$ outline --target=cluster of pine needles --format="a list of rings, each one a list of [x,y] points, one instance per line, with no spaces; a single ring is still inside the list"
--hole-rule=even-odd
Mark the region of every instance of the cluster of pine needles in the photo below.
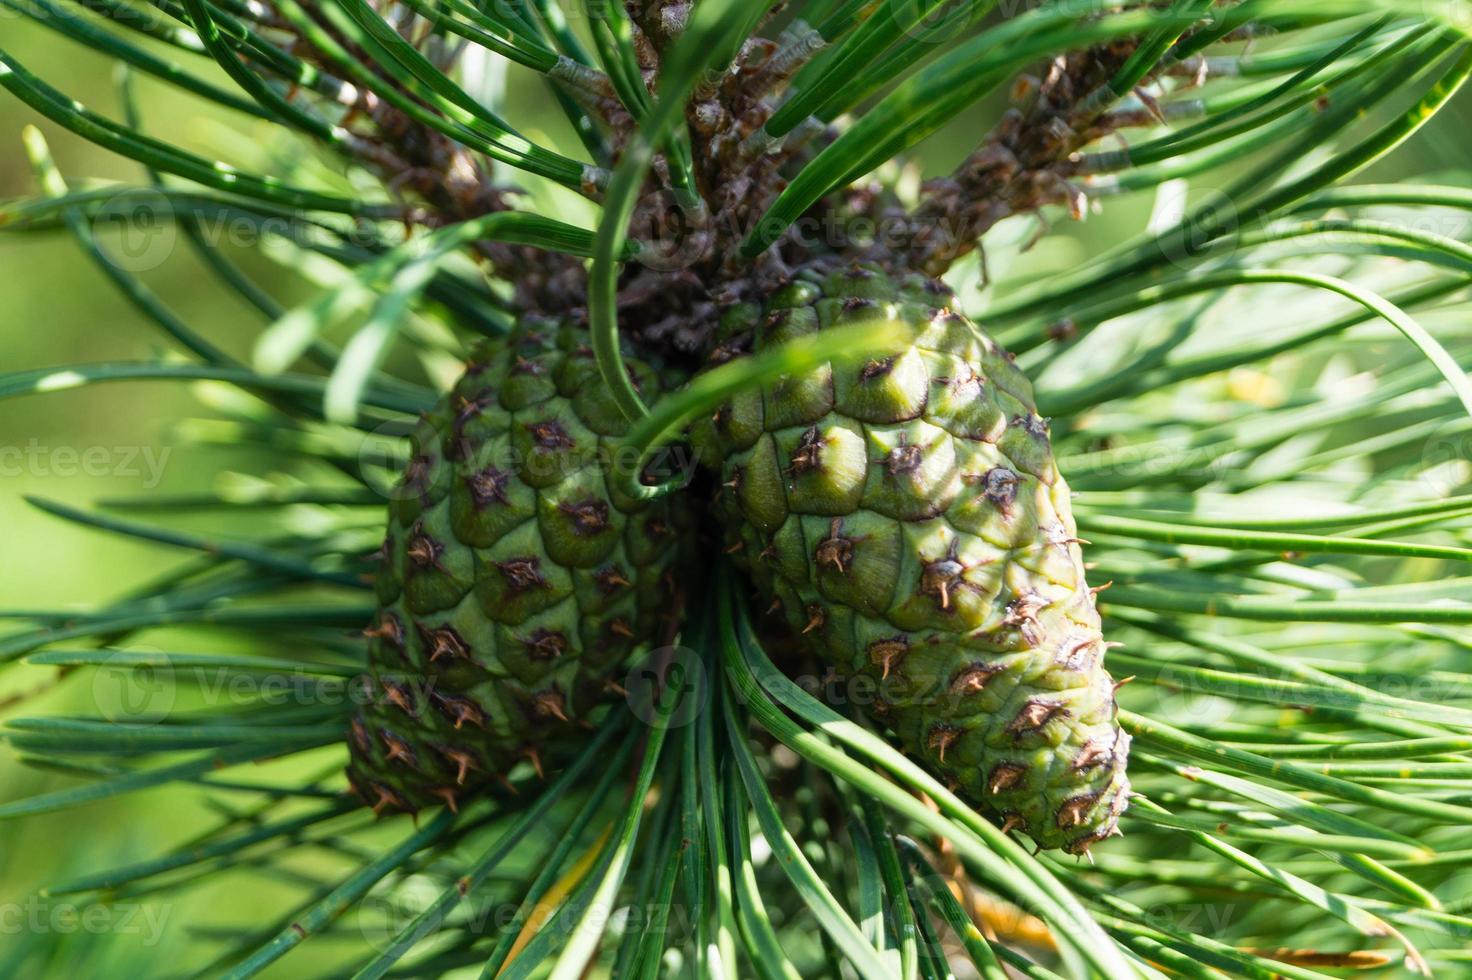
[[[1332,0],[1002,3],[708,0],[647,5],[682,18],[649,90],[622,5],[408,0],[0,0],[0,7],[125,64],[118,117],[79,104],[0,48],[0,85],[51,122],[142,165],[138,185],[68,181],[35,128],[25,135],[41,194],[0,208],[6,235],[66,233],[176,350],[162,358],[0,373],[0,397],[42,396],[115,381],[178,381],[200,392],[203,415],[173,431],[227,459],[212,492],[107,500],[87,512],[35,499],[49,516],[156,544],[167,570],[87,609],[5,609],[0,664],[64,689],[101,670],[168,679],[168,712],[23,718],[24,699],[6,705],[5,738],[24,764],[58,777],[44,793],[0,803],[0,818],[39,820],[125,794],[191,786],[219,815],[208,831],[181,842],[161,827],[154,857],[119,865],[103,860],[45,888],[48,900],[185,905],[192,889],[265,882],[281,907],[242,906],[230,930],[178,927],[148,955],[88,948],[70,962],[85,971],[127,961],[160,976],[304,975],[344,976],[627,977],[1335,977],[1349,973],[1466,975],[1472,965],[1472,471],[1469,190],[1445,183],[1349,184],[1422,128],[1472,74],[1472,45],[1453,3]],[[738,55],[759,25],[795,60],[792,88],[751,145],[812,137],[734,247],[757,255],[816,204],[863,180],[916,194],[905,154],[959,119],[1001,118],[996,100],[1087,54],[1126,50],[1104,85],[1080,95],[1098,125],[985,218],[947,208],[977,172],[977,157],[928,202],[986,239],[947,258],[966,311],[1019,357],[1052,424],[1110,641],[1136,795],[1116,838],[1083,859],[1029,851],[884,741],[847,703],[778,670],[738,576],[724,568],[691,604],[675,649],[663,649],[562,771],[510,773],[517,796],[380,820],[344,792],[344,735],[373,608],[370,560],[415,415],[433,405],[477,336],[505,332],[525,298],[505,270],[542,251],[587,271],[586,305],[605,375],[617,377],[619,276],[640,249],[627,227],[653,165],[677,197],[690,187],[685,104]],[[224,352],[110,253],[98,228],[120,212],[170,223],[216,277],[206,287],[242,298],[263,327],[253,364]],[[221,164],[147,132],[132,81],[141,73],[274,135]],[[566,118],[517,131],[455,80],[467,66],[505,63],[550,85],[546,111]],[[1062,268],[1046,269],[1051,226],[1074,212],[1133,213],[1153,194],[1154,216],[1128,242]],[[354,121],[367,90],[428,139],[377,157]],[[431,168],[447,147],[512,185],[520,210],[490,206]],[[698,390],[663,402],[630,439],[648,449],[702,404]],[[247,272],[210,231],[223,223],[254,229],[272,281]],[[754,383],[832,348],[733,365],[724,382]],[[15,970],[53,957],[58,936],[33,935],[6,952]],[[281,301],[307,270],[317,295],[292,309]],[[86,827],[84,810],[59,826],[64,851]],[[212,702],[202,682],[247,695]],[[88,839],[122,839],[119,827],[93,826]],[[999,127],[982,148],[1018,145]]]

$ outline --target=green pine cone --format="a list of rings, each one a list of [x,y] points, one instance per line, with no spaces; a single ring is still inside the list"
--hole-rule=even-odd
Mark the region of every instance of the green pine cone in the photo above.
[[[638,646],[655,640],[677,611],[668,575],[679,557],[686,516],[678,497],[650,504],[632,500],[614,489],[612,467],[629,462],[613,452],[627,425],[602,383],[584,332],[547,322],[527,322],[510,338],[486,343],[463,378],[415,432],[413,454],[391,506],[378,589],[380,613],[370,635],[373,689],[351,724],[349,777],[357,793],[378,810],[450,804],[498,783],[521,760],[538,765],[576,743],[619,669]],[[660,387],[649,367],[630,363],[644,392]]]
[[[720,464],[720,504],[734,549],[756,583],[820,660],[849,680],[852,699],[895,733],[902,747],[1009,828],[1022,830],[1040,846],[1078,853],[1112,834],[1128,800],[1128,736],[1116,724],[1115,686],[1103,666],[1106,646],[1081,559],[1067,488],[1055,465],[1046,421],[1036,414],[1031,385],[999,347],[965,317],[947,308],[952,296],[943,284],[915,275],[897,281],[876,268],[854,267],[833,273],[810,267],[772,295],[763,308],[737,307],[723,321],[717,361],[839,324],[884,318],[900,320],[918,333],[912,347],[900,354],[842,367],[827,366],[736,397],[691,433],[700,460]]]

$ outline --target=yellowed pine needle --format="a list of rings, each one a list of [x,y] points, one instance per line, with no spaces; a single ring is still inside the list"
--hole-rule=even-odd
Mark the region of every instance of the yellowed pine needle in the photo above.
[[[935,838],[932,842],[938,858],[938,869],[949,879],[948,886],[978,929],[991,941],[1023,944],[1056,952],[1057,942],[1045,922],[1016,906],[987,895],[970,883],[963,866],[949,841],[944,838]],[[1280,948],[1272,950],[1243,949],[1244,953],[1295,966],[1358,969],[1376,969],[1390,964],[1394,958],[1391,954],[1372,950],[1340,952]],[[921,801],[938,813],[940,808],[927,795],[920,794]]]
[[[1056,950],[1056,942],[1045,923],[1009,903],[997,900],[981,892],[963,878],[951,875],[950,887],[973,921],[989,938],[1000,941],[1026,944],[1038,948]],[[1391,964],[1395,959],[1394,955],[1382,951],[1366,950],[1340,952],[1305,949],[1243,949],[1244,953],[1295,966],[1364,970],[1377,969]]]
[[[582,881],[594,864],[611,835],[613,827],[609,826],[604,830],[583,855],[558,881],[554,883],[529,912],[525,922],[498,976],[510,965],[545,924],[568,894]]]
[[[1023,944],[1028,946],[1052,951],[1057,949],[1056,941],[1046,923],[1016,906],[993,898],[980,892],[972,885],[953,880],[951,888],[978,927],[1002,942]]]
[[[951,890],[966,909],[972,920],[991,940],[1026,944],[1037,948],[1056,950],[1056,941],[1045,923],[1015,906],[982,893],[967,881],[948,870]],[[1366,950],[1340,952],[1305,949],[1248,949],[1244,953],[1295,966],[1364,970],[1377,969],[1391,964],[1397,957],[1384,951]]]
[[[948,886],[978,929],[991,941],[1018,943],[1056,952],[1056,941],[1045,922],[1014,905],[995,899],[976,888],[969,880],[962,864],[949,841],[942,837],[933,840],[939,861],[939,870],[949,879]],[[929,796],[921,794],[922,802],[938,813],[939,809]]]
[[[1253,955],[1296,966],[1362,969],[1374,969],[1388,965],[1395,959],[1392,955],[1381,951],[1369,950],[1342,952],[1311,950],[1297,950],[1281,948],[1270,950],[1243,950]]]

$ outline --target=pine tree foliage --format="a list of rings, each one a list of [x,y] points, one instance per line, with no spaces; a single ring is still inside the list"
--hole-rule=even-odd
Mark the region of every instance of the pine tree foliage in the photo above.
[[[71,133],[138,168],[136,183],[90,181],[58,170],[40,129],[23,138],[38,195],[0,205],[0,233],[66,234],[171,346],[155,358],[0,373],[0,398],[57,395],[114,381],[188,382],[202,406],[175,434],[231,458],[211,493],[104,500],[94,510],[32,500],[48,516],[186,556],[87,609],[1,609],[0,666],[75,685],[94,670],[238,681],[256,694],[153,717],[29,716],[6,704],[4,737],[55,788],[0,803],[0,818],[50,820],[111,797],[187,785],[212,802],[218,822],[136,864],[100,859],[46,892],[110,902],[178,901],[205,884],[263,879],[293,896],[288,904],[239,910],[238,928],[172,938],[149,968],[188,976],[1341,977],[1347,971],[1462,976],[1472,933],[1472,333],[1466,327],[1472,193],[1452,182],[1358,183],[1356,177],[1416,135],[1472,74],[1472,39],[1459,4],[1439,0],[0,0],[4,16],[26,19],[121,66],[115,106],[81,104],[0,42],[0,85],[55,133]],[[893,410],[915,395],[896,366],[942,354],[981,372],[1013,482],[984,483],[1008,499],[1030,475],[1047,490],[1068,575],[1014,562],[1081,601],[1074,624],[1088,633],[1089,670],[1042,668],[1019,684],[1068,687],[1084,672],[1108,708],[1089,715],[1112,740],[1108,785],[1119,791],[1085,798],[1014,782],[1010,748],[1054,720],[1029,697],[964,725],[929,704],[894,721],[869,684],[900,663],[892,637],[863,653],[818,628],[865,605],[854,580],[833,581],[940,484],[767,525],[733,469],[752,444],[707,451],[735,407],[755,405],[788,481],[819,418],[921,429],[938,418]],[[569,584],[574,609],[472,593],[524,555],[494,554],[510,485],[458,460],[471,430],[479,446],[513,440],[504,400],[516,385],[598,446],[561,484],[516,478],[544,507],[536,554],[594,581],[605,520],[629,521],[617,548],[631,548],[637,515],[689,512],[675,584],[640,585],[626,623]],[[172,227],[212,276],[199,286],[258,315],[248,360],[157,294],[97,230],[119,216]],[[168,85],[250,136],[210,150],[146,116],[135,88]],[[397,717],[384,666],[438,683],[438,716],[396,744],[363,727]],[[1119,246],[1047,261],[1076,220],[1128,224],[1153,201],[1153,216]],[[527,650],[562,652],[582,615],[578,668],[553,689]],[[467,723],[472,692],[506,695],[501,729]],[[1096,744],[1030,745],[1041,768],[1069,768]],[[952,450],[953,436],[884,446],[916,466]],[[951,608],[950,570],[916,571],[920,598]],[[926,155],[963,133],[971,149],[920,181]],[[829,544],[827,569],[782,538],[779,527]],[[958,348],[922,343],[928,324],[967,323]],[[510,100],[484,81],[505,70],[536,99]],[[1078,816],[1089,840],[1061,839],[1038,824]],[[484,498],[461,499],[430,474],[449,467]],[[479,602],[481,619],[431,622],[456,602]],[[981,691],[968,660],[928,665]],[[251,534],[221,535],[211,518],[249,514]],[[508,651],[488,677],[465,645]],[[250,230],[254,255],[221,242],[221,226]],[[434,782],[383,782],[410,760]],[[707,468],[651,465],[693,449]],[[491,366],[499,409],[473,380]],[[1022,794],[1016,807],[987,806],[987,792]]]

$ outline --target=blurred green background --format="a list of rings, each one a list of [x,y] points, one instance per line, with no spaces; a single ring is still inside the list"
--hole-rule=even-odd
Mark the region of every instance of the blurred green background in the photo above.
[[[76,528],[30,509],[25,494],[81,505],[100,497],[208,487],[221,462],[208,451],[171,447],[170,426],[200,411],[188,386],[172,383],[129,383],[7,401],[0,410],[0,534],[0,608],[76,608],[110,596],[189,557],[181,552]],[[111,909],[65,898],[37,897],[37,890],[105,863],[111,866],[158,853],[218,819],[194,792],[163,790],[55,814],[9,822],[0,831],[0,976],[157,976],[172,968],[158,959],[161,945],[172,956],[183,948],[184,930],[207,923],[268,925],[285,912],[288,892],[263,884],[244,894],[237,883],[191,891],[186,905],[170,897],[126,899]],[[82,362],[147,359],[171,349],[167,339],[135,310],[65,232],[33,236],[0,235],[0,277],[7,295],[0,313],[0,371]],[[264,324],[259,314],[216,287],[184,246],[142,276],[183,320],[233,355],[244,356]],[[7,12],[0,13],[0,36],[6,49],[34,71],[101,113],[118,116],[116,79],[112,63]],[[0,201],[37,192],[20,139],[23,125],[39,123],[68,179],[101,178],[141,182],[142,170],[48,124],[8,95],[0,94]],[[93,713],[127,695],[151,693],[108,688],[123,682],[117,673],[96,682],[81,675],[55,686],[53,669],[22,667],[0,677],[5,714]],[[158,131],[201,149],[241,122],[142,77],[137,79],[146,121]],[[20,766],[9,748],[0,752],[0,797],[14,799],[77,782]],[[236,138],[270,140],[269,126],[248,119]],[[218,649],[219,638],[202,634],[180,649]],[[243,254],[239,256],[257,272],[271,268]],[[310,952],[293,970],[311,965]]]
[[[5,401],[0,412],[0,609],[63,608],[91,603],[183,559],[180,553],[70,526],[30,509],[22,497],[30,493],[81,506],[98,497],[207,487],[219,463],[208,451],[171,447],[170,425],[198,410],[186,385],[129,383]],[[286,910],[286,890],[263,884],[243,890],[237,882],[190,891],[187,907],[176,907],[172,896],[149,900],[134,914],[36,897],[37,890],[104,860],[111,865],[157,853],[204,827],[211,816],[198,793],[169,789],[0,826],[0,976],[141,976],[160,972],[153,945],[167,929],[171,957],[192,925],[270,924]],[[79,362],[146,358],[168,349],[165,338],[135,311],[65,233],[0,236],[0,370],[11,371]],[[245,357],[264,324],[260,315],[217,288],[185,247],[143,276],[180,317],[228,352]],[[113,65],[9,12],[0,12],[4,47],[34,71],[98,111],[118,115]],[[149,79],[137,80],[150,130],[201,150],[271,144],[273,135],[264,123],[225,116]],[[1463,100],[1365,180],[1389,180],[1466,167],[1472,147],[1472,100]],[[23,668],[0,675],[4,713],[93,712],[115,692],[99,691],[89,673],[57,684],[51,668]],[[1027,261],[1044,270],[1138,230],[1151,202],[1117,202],[1101,217],[1063,230]],[[36,191],[20,142],[21,128],[39,119],[9,96],[0,96],[0,201]],[[63,173],[72,179],[105,178],[137,182],[143,176],[137,167],[42,122]],[[0,799],[15,799],[74,782],[20,766],[9,749],[0,749]],[[926,145],[926,171],[939,172],[973,145],[988,116],[979,112]],[[304,950],[281,975],[311,975],[313,951]],[[273,268],[249,254],[237,257],[258,274]],[[514,75],[511,94],[533,108],[546,103],[518,92]],[[272,285],[278,296],[288,299],[302,287]],[[200,635],[193,649],[208,649],[212,638]]]

